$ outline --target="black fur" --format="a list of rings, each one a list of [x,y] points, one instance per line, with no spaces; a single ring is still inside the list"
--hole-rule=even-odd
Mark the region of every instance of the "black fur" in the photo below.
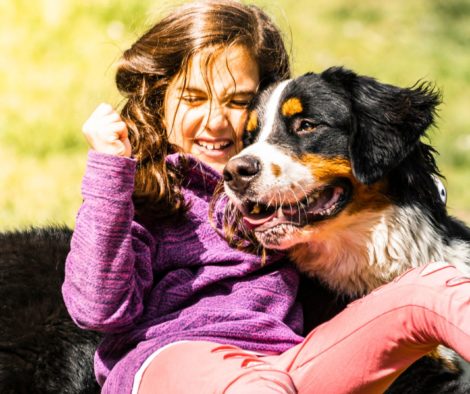
[[[53,228],[35,229],[0,234],[0,394],[21,393],[29,394],[60,393],[64,394],[91,393],[99,393],[99,387],[94,378],[93,367],[93,355],[100,338],[99,334],[79,329],[72,321],[66,310],[61,293],[61,287],[64,276],[64,262],[69,249],[71,232],[68,228]]]
[[[431,83],[423,82],[409,88],[402,88],[382,83],[370,77],[358,75],[351,71],[340,67],[333,67],[319,74],[320,78],[328,83],[331,90],[344,98],[349,104],[352,115],[348,140],[349,156],[352,164],[355,177],[364,184],[371,184],[386,177],[388,182],[387,196],[399,205],[412,205],[421,204],[424,211],[428,212],[436,227],[440,229],[445,238],[458,238],[470,242],[470,229],[458,220],[448,215],[445,205],[441,201],[434,179],[441,176],[435,161],[436,150],[422,139],[429,127],[433,125],[438,105],[441,103],[441,96]],[[335,142],[331,145],[338,145],[338,136],[335,134]]]
[[[441,102],[439,93],[428,83],[422,83],[410,88],[401,88],[379,82],[372,78],[364,76],[359,76],[351,71],[335,67],[327,70],[320,75],[327,82],[333,85],[343,86],[349,94],[352,105],[351,112],[355,114],[355,125],[350,142],[350,153],[356,178],[366,184],[371,184],[384,176],[407,156],[413,150],[425,131],[433,122],[437,105]]]

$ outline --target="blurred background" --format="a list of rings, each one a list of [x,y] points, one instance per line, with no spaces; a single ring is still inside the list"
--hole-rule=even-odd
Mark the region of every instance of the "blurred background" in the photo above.
[[[32,225],[63,224],[73,226],[76,212],[81,203],[80,184],[85,165],[87,147],[80,130],[84,121],[99,103],[105,101],[118,106],[121,100],[114,86],[114,68],[119,55],[163,13],[175,3],[170,1],[130,0],[0,0],[0,229],[24,228]],[[410,86],[420,79],[431,80],[442,90],[444,102],[440,109],[437,127],[430,131],[430,139],[440,153],[438,160],[448,188],[450,212],[470,225],[470,0],[401,0],[387,1],[365,0],[358,1],[342,0],[253,0],[274,18],[283,30],[292,54],[295,75],[308,71],[320,71],[332,65],[342,65],[385,82],[401,86]]]

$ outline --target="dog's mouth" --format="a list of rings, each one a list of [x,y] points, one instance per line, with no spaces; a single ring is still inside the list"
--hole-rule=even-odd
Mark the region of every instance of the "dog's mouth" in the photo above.
[[[347,180],[341,180],[333,184],[321,187],[316,189],[303,199],[299,201],[283,203],[284,204],[266,204],[249,200],[240,207],[244,221],[248,227],[257,231],[264,231],[276,226],[288,224],[293,226],[300,227],[329,218],[337,214],[344,209],[345,205],[349,202],[352,189],[351,183]]]

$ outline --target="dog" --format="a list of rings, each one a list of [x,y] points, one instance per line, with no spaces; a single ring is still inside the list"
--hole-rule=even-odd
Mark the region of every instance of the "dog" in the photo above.
[[[93,368],[93,355],[102,335],[95,332],[81,330],[75,325],[67,311],[62,298],[61,289],[64,277],[64,266],[69,247],[72,231],[65,227],[46,227],[0,233],[0,393],[5,394],[86,394],[99,393],[100,389],[94,377]]]
[[[429,82],[420,82],[409,88],[396,87],[341,67],[332,67],[319,74],[311,73],[275,84],[259,95],[250,109],[243,139],[245,148],[228,162],[224,170],[224,189],[230,200],[226,210],[232,212],[236,208],[238,217],[225,224],[234,233],[251,232],[262,246],[268,249],[288,250],[289,255],[300,271],[326,285],[333,293],[353,300],[392,280],[410,268],[434,261],[443,261],[453,264],[466,274],[470,273],[470,229],[446,212],[445,193],[434,157],[435,149],[421,140],[435,121],[437,108],[441,101],[440,92]],[[434,362],[427,358],[409,374],[411,381],[402,375],[394,385],[396,392],[470,392],[464,365],[440,356]],[[429,378],[434,375],[432,384],[417,389],[413,382]]]

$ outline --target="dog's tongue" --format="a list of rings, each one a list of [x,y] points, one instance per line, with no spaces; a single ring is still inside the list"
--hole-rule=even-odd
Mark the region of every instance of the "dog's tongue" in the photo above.
[[[277,212],[273,212],[273,213],[267,216],[258,218],[255,219],[255,218],[244,216],[243,219],[251,228],[255,228],[258,227],[274,218],[276,216]]]

